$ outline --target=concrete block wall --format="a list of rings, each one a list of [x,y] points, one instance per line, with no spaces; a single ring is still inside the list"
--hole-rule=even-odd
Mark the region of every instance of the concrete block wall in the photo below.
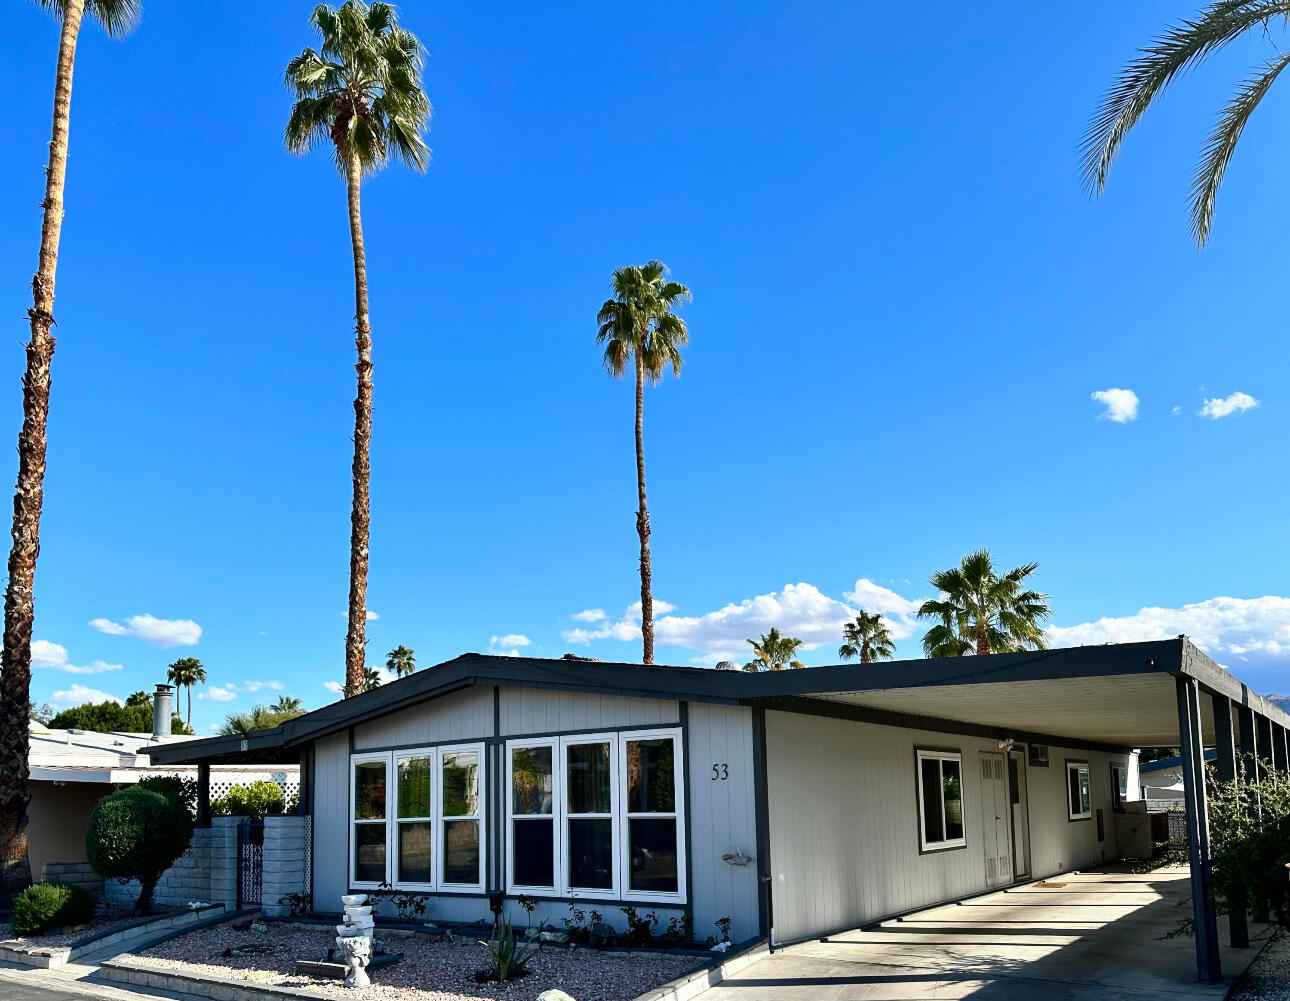
[[[211,828],[195,828],[189,848],[159,880],[154,899],[158,905],[186,907],[190,902],[225,903],[231,910],[236,902],[236,822],[242,818],[214,818]],[[106,900],[117,903],[134,903],[140,890],[137,881],[124,882],[114,879],[102,881]],[[219,821],[235,821],[232,825],[226,824]]]
[[[101,899],[104,894],[104,882],[86,861],[73,861],[69,862],[47,862],[43,864],[40,876],[41,882],[57,883],[80,888],[96,899]]]
[[[279,901],[286,895],[305,893],[305,817],[289,815],[265,817],[262,865],[262,910],[268,916],[286,916],[290,908]]]

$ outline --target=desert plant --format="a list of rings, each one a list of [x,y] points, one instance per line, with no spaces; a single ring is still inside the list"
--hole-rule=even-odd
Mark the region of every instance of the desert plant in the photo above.
[[[1285,875],[1290,849],[1290,775],[1273,768],[1262,769],[1258,784],[1239,778],[1220,782],[1212,766],[1209,770],[1208,803],[1213,884],[1220,910],[1227,912],[1240,908],[1259,915],[1266,913],[1283,929],[1290,928],[1290,882]],[[1247,774],[1254,769],[1251,763],[1246,766]]]
[[[375,901],[387,901],[394,907],[398,921],[408,923],[416,922],[426,914],[427,902],[424,894],[396,890],[390,882],[384,881],[378,885],[377,891],[369,893],[369,899]]]
[[[539,941],[527,941],[516,937],[509,921],[502,917],[495,925],[489,940],[479,942],[487,948],[492,961],[492,967],[489,972],[489,978],[503,983],[529,973],[527,965],[539,947]]]
[[[135,907],[141,915],[150,912],[157,880],[189,846],[193,830],[193,818],[178,800],[153,790],[136,786],[112,794],[99,801],[90,814],[86,837],[87,858],[92,868],[103,877],[140,881],[140,892]]]
[[[719,942],[728,943],[731,941],[730,935],[732,928],[733,922],[731,917],[726,916],[716,920],[715,924],[720,934]]]
[[[90,922],[95,908],[92,898],[82,889],[55,883],[40,883],[28,887],[15,898],[12,911],[13,930],[16,935],[36,935],[52,927],[81,925]]]
[[[255,780],[248,787],[240,784],[232,786],[224,796],[217,798],[211,802],[211,814],[219,816],[247,816],[256,821],[261,821],[268,815],[279,815],[285,813],[287,805],[286,798],[281,788],[277,783],[266,780]]]
[[[673,916],[669,919],[668,923],[659,937],[665,943],[672,946],[683,946],[693,941],[693,916],[687,913],[679,916]]]
[[[307,892],[291,893],[279,898],[277,903],[287,906],[290,917],[298,917],[307,916],[312,909],[312,894]]]

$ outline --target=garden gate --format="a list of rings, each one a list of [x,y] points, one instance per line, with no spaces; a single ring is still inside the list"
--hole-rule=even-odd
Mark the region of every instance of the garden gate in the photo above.
[[[262,906],[264,821],[247,820],[239,824],[237,830],[237,897],[236,904],[238,909]]]

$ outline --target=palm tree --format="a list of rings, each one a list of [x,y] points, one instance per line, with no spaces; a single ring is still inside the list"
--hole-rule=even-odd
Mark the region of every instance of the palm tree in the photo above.
[[[179,659],[170,665],[167,672],[167,680],[171,683],[187,690],[188,702],[186,724],[191,730],[192,686],[197,683],[206,684],[206,673],[199,659],[189,657]]]
[[[1094,116],[1082,146],[1083,174],[1092,194],[1104,192],[1111,166],[1128,134],[1153,102],[1179,74],[1191,69],[1244,34],[1265,39],[1274,19],[1284,28],[1290,12],[1288,0],[1215,0],[1194,17],[1169,28],[1124,68]],[[1190,230],[1198,245],[1204,246],[1210,234],[1215,200],[1229,162],[1248,121],[1281,72],[1290,64],[1290,48],[1282,48],[1274,58],[1259,65],[1240,85],[1219,116],[1202,151],[1191,185]]]
[[[369,692],[381,687],[382,682],[379,671],[375,668],[365,666],[363,678],[363,692]]]
[[[56,273],[63,215],[73,75],[79,31],[86,12],[112,37],[124,36],[138,21],[140,0],[36,0],[62,21],[55,76],[52,124],[37,271],[32,281],[33,304],[28,313],[30,330],[23,387],[23,422],[18,438],[19,464],[14,502],[7,585],[5,592],[3,643],[0,652],[0,899],[30,883],[25,820],[29,800],[27,723],[30,683],[30,648],[34,617],[34,576],[39,551],[51,370],[56,338],[52,336]]]
[[[240,736],[259,730],[271,729],[285,722],[303,715],[303,709],[280,710],[275,707],[267,707],[263,705],[255,705],[247,712],[230,714],[221,726],[219,731],[221,735],[231,735]]]
[[[152,701],[152,697],[145,691],[140,690],[132,693],[128,696],[125,702],[125,707],[149,706]]]
[[[749,639],[745,641],[753,648],[754,659],[744,665],[744,670],[749,672],[778,671],[788,668],[795,669],[803,669],[807,665],[794,658],[803,641],[797,638],[782,635],[777,628],[772,627],[767,634],[760,636],[758,640]]]
[[[646,499],[645,470],[643,448],[643,392],[646,379],[657,384],[668,365],[678,377],[683,362],[679,349],[689,343],[686,323],[672,311],[677,305],[692,298],[690,290],[682,284],[667,280],[668,271],[660,261],[654,260],[643,266],[630,266],[615,270],[612,281],[613,297],[605,301],[597,315],[597,343],[604,345],[603,364],[613,377],[621,377],[631,363],[635,374],[635,436],[638,500],[636,523],[640,546],[640,560],[643,663],[652,665],[654,641],[651,563],[649,541],[651,531]]]
[[[925,601],[917,611],[919,617],[939,620],[923,637],[923,649],[928,657],[962,656],[973,653],[980,655],[1046,648],[1046,639],[1041,625],[1051,614],[1046,595],[1034,590],[1023,590],[1024,582],[1039,566],[1032,562],[999,575],[993,566],[989,551],[984,549],[965,555],[958,567],[934,573],[928,582],[941,593],[941,598]]]
[[[411,674],[416,670],[415,655],[413,650],[402,645],[401,644],[387,654],[386,668],[400,678]]]
[[[281,713],[288,713],[297,711],[303,709],[303,701],[299,698],[280,694],[277,704],[272,708],[274,712]]]
[[[372,346],[365,253],[360,204],[361,182],[396,157],[417,171],[425,171],[430,153],[422,137],[432,108],[420,85],[425,52],[417,38],[398,24],[393,6],[382,2],[367,5],[360,0],[348,0],[336,10],[325,3],[315,8],[310,18],[322,41],[318,52],[309,47],[287,65],[286,83],[296,97],[284,135],[287,149],[301,155],[330,142],[336,165],[346,179],[356,301],[357,386],[352,474],[351,546],[345,693],[347,698],[363,691],[370,508],[369,486],[372,401]]]
[[[877,659],[892,659],[895,652],[894,644],[889,634],[885,620],[879,613],[868,613],[861,608],[853,622],[843,624],[844,640],[838,652],[840,658],[846,660],[859,656],[861,664],[868,664]]]

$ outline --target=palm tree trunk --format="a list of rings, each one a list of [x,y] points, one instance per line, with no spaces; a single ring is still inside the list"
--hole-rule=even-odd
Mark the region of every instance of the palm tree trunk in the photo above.
[[[650,666],[654,660],[654,635],[651,564],[649,542],[651,532],[646,500],[645,469],[643,449],[643,404],[644,372],[638,352],[635,356],[635,406],[635,437],[638,489],[637,529],[640,542],[641,611],[642,619],[643,663]]]
[[[352,467],[353,493],[351,520],[350,582],[346,650],[346,698],[365,691],[366,597],[369,556],[370,519],[370,450],[373,384],[372,377],[371,340],[365,253],[360,207],[361,165],[356,155],[351,155],[348,162],[347,176],[349,219],[352,244],[356,303],[357,393],[354,403],[355,420],[354,451]]]
[[[29,745],[27,725],[30,695],[30,649],[34,618],[34,577],[39,548],[39,530],[43,501],[43,481],[46,459],[46,434],[54,341],[52,334],[56,268],[62,221],[75,53],[85,0],[67,0],[64,8],[58,58],[38,268],[32,282],[33,306],[28,312],[31,328],[23,386],[23,422],[18,441],[19,465],[12,526],[12,546],[8,562],[8,582],[5,594],[3,645],[0,654],[0,901],[32,881],[27,856],[28,759]]]
[[[192,682],[189,682],[186,687],[187,689],[187,713],[186,726],[191,731],[192,688]]]
[[[977,655],[988,655],[991,651],[989,639],[988,624],[984,626],[979,622],[977,627],[976,636],[976,651]]]

